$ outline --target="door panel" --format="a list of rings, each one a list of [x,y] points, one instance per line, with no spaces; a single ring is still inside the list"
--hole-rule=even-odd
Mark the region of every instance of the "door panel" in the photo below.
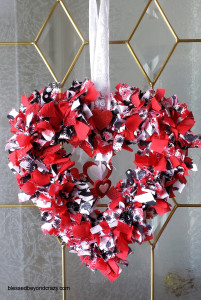
[[[133,252],[129,257],[129,268],[125,267],[116,282],[111,283],[98,272],[94,274],[84,266],[76,255],[69,253],[69,249],[61,246],[56,238],[43,235],[40,228],[41,224],[39,211],[30,202],[19,205],[17,197],[18,189],[15,178],[7,166],[7,154],[4,150],[6,140],[12,135],[8,132],[10,128],[6,116],[12,107],[19,108],[21,94],[28,96],[35,89],[40,89],[52,81],[60,81],[63,89],[68,89],[74,79],[82,80],[86,77],[90,78],[90,70],[88,36],[88,0],[57,0],[32,1],[0,0],[0,89],[1,99],[0,140],[1,160],[0,187],[1,191],[0,206],[0,263],[1,267],[0,278],[0,300],[9,299],[67,299],[71,300],[102,299],[133,299],[138,300],[183,299],[194,300],[200,297],[201,260],[200,247],[200,219],[201,201],[200,196],[201,152],[197,148],[190,153],[198,167],[198,172],[191,172],[183,194],[176,194],[176,201],[170,199],[173,209],[172,213],[156,218],[151,222],[154,226],[154,238],[152,242],[132,246]],[[186,102],[192,110],[196,119],[195,132],[201,132],[201,113],[200,90],[201,66],[201,1],[173,0],[149,0],[110,0],[110,76],[112,92],[120,81],[139,87],[143,90],[153,87],[166,89],[166,95],[178,94],[180,102]],[[115,182],[123,177],[126,170],[130,165],[128,159],[125,163],[125,153],[123,152],[113,160],[115,171],[111,181]],[[63,285],[71,288],[65,292],[41,290],[33,291],[20,291],[8,290],[8,286],[59,287]],[[83,154],[77,152],[78,158]],[[129,159],[133,161],[131,153]]]

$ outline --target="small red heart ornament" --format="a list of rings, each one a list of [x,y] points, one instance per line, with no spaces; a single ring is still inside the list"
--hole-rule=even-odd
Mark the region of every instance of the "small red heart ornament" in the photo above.
[[[99,129],[100,130],[102,130],[107,127],[110,123],[113,117],[113,115],[111,111],[107,110],[101,110],[95,109],[92,111],[93,115],[92,119],[95,125],[95,127]]]
[[[86,162],[83,166],[83,172],[88,178],[89,182],[93,185],[94,185],[94,180],[90,177],[89,170],[89,169],[93,167],[93,168],[97,168],[98,170],[99,166],[96,163],[92,161],[90,161]],[[113,169],[111,165],[110,168],[110,169],[106,167],[107,172],[103,179],[109,178],[111,174]],[[103,180],[98,179],[101,181]]]
[[[111,181],[109,179],[105,178],[104,180],[98,180],[94,183],[94,187],[96,192],[98,196],[104,197],[107,193],[111,186]]]

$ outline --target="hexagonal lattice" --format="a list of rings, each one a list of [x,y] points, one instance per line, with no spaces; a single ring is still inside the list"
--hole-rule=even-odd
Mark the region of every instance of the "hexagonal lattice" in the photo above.
[[[58,79],[58,81],[62,81],[66,73],[70,67],[79,49],[82,44],[82,41],[76,31],[71,21],[60,4],[60,2],[56,7],[52,15],[48,21],[42,32],[38,41],[38,44],[44,55],[48,63],[53,70],[55,74]]]
[[[153,82],[163,65],[171,50],[175,43],[175,38],[168,26],[165,19],[162,15],[159,9],[155,3],[151,1],[151,3],[147,9],[145,14],[135,32],[130,42],[130,43],[143,68],[150,79]]]

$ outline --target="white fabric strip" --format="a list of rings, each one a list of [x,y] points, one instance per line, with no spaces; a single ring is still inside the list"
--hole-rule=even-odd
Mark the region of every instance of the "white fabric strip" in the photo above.
[[[89,32],[90,54],[91,79],[95,84],[97,90],[106,98],[108,97],[110,92],[109,69],[109,0],[100,0],[100,7],[99,14],[98,16],[97,4],[97,0],[89,0]]]
[[[94,62],[96,43],[97,23],[98,21],[97,3],[96,0],[89,0],[89,41],[90,61],[91,75],[91,79],[94,83]]]

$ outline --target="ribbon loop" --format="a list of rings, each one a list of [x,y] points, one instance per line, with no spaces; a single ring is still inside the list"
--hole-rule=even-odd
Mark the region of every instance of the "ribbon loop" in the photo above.
[[[107,104],[109,103],[108,99],[110,91],[109,70],[109,0],[100,0],[100,9],[98,14],[97,4],[97,0],[89,0],[89,30],[90,52],[91,80],[94,82],[96,89],[100,92],[102,97],[104,97]]]

